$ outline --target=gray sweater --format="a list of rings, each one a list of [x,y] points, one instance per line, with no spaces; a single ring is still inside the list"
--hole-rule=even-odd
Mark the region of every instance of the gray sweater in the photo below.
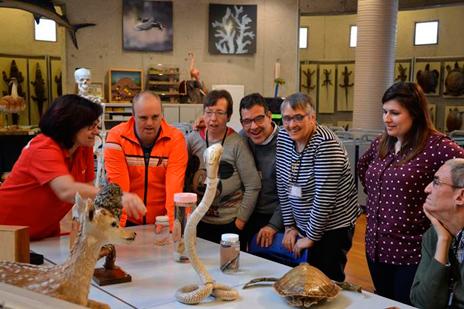
[[[229,132],[223,144],[224,150],[221,160],[219,172],[220,183],[218,185],[218,191],[215,199],[209,210],[202,220],[206,223],[215,224],[226,224],[234,221],[236,217],[246,222],[253,212],[261,186],[261,182],[252,155],[240,136],[229,128]],[[201,193],[205,175],[205,168],[203,160],[203,153],[206,149],[206,143],[203,132],[193,132],[188,135],[187,140],[190,159],[199,160],[199,168],[194,177],[193,182],[193,192]]]
[[[275,228],[277,230],[283,229],[283,224],[280,209],[276,183],[276,166],[275,162],[276,150],[277,135],[279,131],[279,127],[276,127],[276,130],[273,134],[272,140],[268,143],[264,145],[255,144],[248,138],[243,130],[240,133],[247,143],[251,150],[255,160],[255,163],[261,178],[261,190],[256,204],[255,211],[256,214],[273,214],[268,224]]]

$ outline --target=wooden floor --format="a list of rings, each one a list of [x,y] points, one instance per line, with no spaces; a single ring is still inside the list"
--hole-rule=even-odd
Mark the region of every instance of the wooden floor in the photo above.
[[[363,213],[358,219],[355,230],[355,234],[353,240],[353,244],[351,249],[348,254],[348,262],[345,269],[346,277],[346,281],[359,285],[365,290],[373,292],[374,289],[373,286],[368,268],[365,255],[365,239],[366,221],[366,217]]]

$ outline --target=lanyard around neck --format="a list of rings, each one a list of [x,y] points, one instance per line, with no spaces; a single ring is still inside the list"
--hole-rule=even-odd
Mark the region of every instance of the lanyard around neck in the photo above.
[[[223,146],[228,132],[228,128],[226,128],[225,133],[221,142],[221,146]],[[206,147],[209,148],[208,132],[208,130],[206,130],[206,135],[205,133],[206,141]]]

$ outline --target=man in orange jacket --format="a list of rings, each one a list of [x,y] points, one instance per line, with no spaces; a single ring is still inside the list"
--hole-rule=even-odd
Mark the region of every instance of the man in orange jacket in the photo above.
[[[133,115],[129,120],[114,127],[108,133],[104,153],[105,166],[109,182],[118,183],[123,191],[136,193],[144,202],[147,208],[147,215],[138,220],[132,217],[126,217],[130,224],[150,224],[155,222],[155,216],[168,214],[171,226],[174,220],[174,206],[173,197],[174,193],[183,191],[184,178],[188,157],[187,147],[183,133],[178,129],[171,126],[163,119],[161,102],[160,97],[147,90],[137,95],[133,101]],[[123,217],[120,224],[125,225]]]

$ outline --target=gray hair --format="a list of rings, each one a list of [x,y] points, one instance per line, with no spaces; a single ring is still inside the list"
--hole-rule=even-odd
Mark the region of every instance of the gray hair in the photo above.
[[[282,113],[284,109],[288,106],[295,110],[298,109],[302,109],[306,111],[309,115],[315,114],[315,110],[314,106],[313,101],[309,96],[303,93],[299,92],[296,93],[291,95],[285,98],[285,99],[282,103],[280,108],[281,112]]]
[[[445,162],[446,165],[450,167],[450,171],[451,179],[453,185],[460,188],[464,188],[464,159],[462,158],[455,158],[449,160]]]

